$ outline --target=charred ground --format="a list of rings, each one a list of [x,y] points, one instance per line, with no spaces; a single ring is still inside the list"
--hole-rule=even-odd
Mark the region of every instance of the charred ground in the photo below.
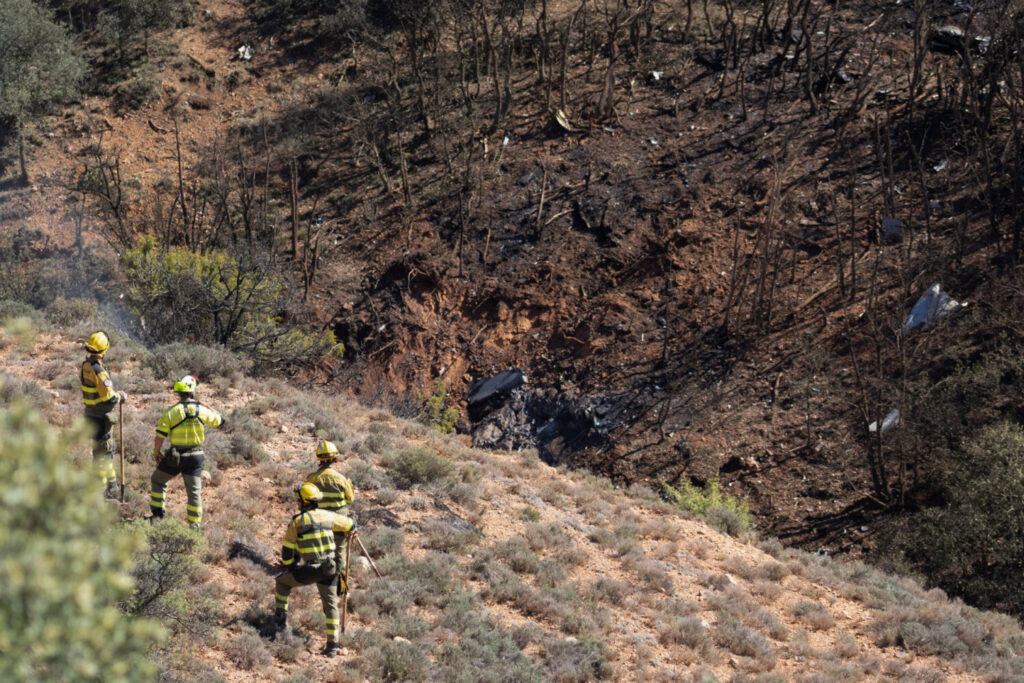
[[[530,379],[486,430],[464,421],[483,445],[538,446],[551,462],[582,466],[624,482],[718,478],[750,499],[765,528],[789,542],[857,551],[873,532],[878,515],[917,509],[942,497],[928,474],[929,390],[967,360],[1020,338],[1016,266],[1020,252],[1019,17],[1013,4],[883,3],[642,3],[623,1],[570,3],[357,3],[336,12],[316,2],[201,3],[189,27],[169,32],[145,60],[157,85],[136,109],[118,108],[97,77],[90,95],[38,142],[36,192],[7,190],[21,216],[40,215],[71,187],[96,211],[111,193],[80,182],[85,174],[121,169],[126,204],[114,243],[150,233],[194,249],[255,243],[301,286],[301,304],[283,314],[333,331],[346,348],[344,361],[303,372],[371,403],[410,405],[440,381],[458,404],[469,381],[515,367]],[[965,315],[927,334],[901,336],[902,318],[932,280],[972,306]],[[872,437],[865,425],[900,406],[908,436]],[[217,220],[193,221],[169,198],[159,216],[151,199],[160,193],[194,207],[202,195]],[[902,235],[886,240],[882,217],[901,220]],[[254,46],[252,61],[231,60],[241,42]],[[1013,416],[1011,401],[999,400],[993,412]]]

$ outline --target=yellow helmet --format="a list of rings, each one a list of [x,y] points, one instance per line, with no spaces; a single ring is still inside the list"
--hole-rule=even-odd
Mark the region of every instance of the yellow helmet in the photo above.
[[[173,386],[173,391],[180,393],[194,393],[198,384],[197,378],[193,375],[187,374],[178,379]]]
[[[323,495],[319,488],[315,485],[307,482],[294,489],[295,498],[302,500],[303,504],[320,501],[323,499]]]
[[[332,460],[339,457],[339,451],[335,444],[331,441],[321,440],[318,444],[316,451],[316,455],[319,460]]]
[[[86,349],[91,353],[103,355],[109,348],[109,339],[105,332],[101,331],[97,331],[90,336],[85,345]]]

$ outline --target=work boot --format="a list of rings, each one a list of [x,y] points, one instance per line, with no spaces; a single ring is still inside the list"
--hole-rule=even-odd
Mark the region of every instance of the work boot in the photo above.
[[[275,635],[282,635],[286,632],[288,627],[287,620],[287,611],[275,611],[273,622]]]
[[[107,480],[104,492],[104,497],[108,499],[119,499],[119,493],[120,489],[116,480]]]
[[[334,641],[327,641],[325,646],[321,653],[322,655],[333,658],[337,655],[339,648],[339,643]]]

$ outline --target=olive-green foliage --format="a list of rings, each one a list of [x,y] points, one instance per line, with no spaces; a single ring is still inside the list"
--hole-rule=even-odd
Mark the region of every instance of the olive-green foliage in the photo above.
[[[450,479],[455,473],[455,468],[450,461],[427,447],[410,447],[400,450],[395,454],[383,459],[383,464],[390,469],[392,477],[400,488],[408,489],[415,485],[439,482]]]
[[[681,480],[676,488],[663,483],[664,494],[669,501],[677,506],[690,512],[717,520],[716,528],[735,535],[751,528],[753,519],[746,499],[723,493],[718,480],[712,480],[702,489],[692,485],[689,481]]]
[[[448,434],[453,432],[460,416],[459,410],[450,404],[450,398],[444,382],[437,382],[431,395],[427,397],[420,395],[422,403],[420,414],[420,420],[425,424],[443,433]]]
[[[154,32],[168,29],[187,24],[191,17],[192,3],[187,0],[116,0],[108,3],[107,11],[100,15],[97,28],[102,36],[124,57],[132,44],[140,44],[148,49],[148,38]]]
[[[8,299],[0,299],[0,324],[9,319],[22,317],[26,317],[34,320],[41,323],[42,315],[34,307],[26,303],[20,301]]]
[[[146,545],[138,555],[133,575],[136,581],[135,590],[123,606],[128,614],[160,618],[176,632],[202,633],[210,624],[215,605],[208,601],[188,595],[187,590],[197,583],[197,574],[201,566],[200,558],[205,551],[205,542],[202,535],[174,519],[168,519],[155,525],[141,520],[135,523],[136,529],[146,540]]]
[[[0,651],[0,681],[79,680],[131,681],[153,679],[155,667],[145,656],[151,645],[161,637],[162,628],[150,619],[126,617],[115,605],[132,595],[132,561],[144,541],[138,534],[114,526],[115,510],[102,500],[98,484],[87,467],[76,468],[67,457],[77,437],[54,431],[43,419],[22,404],[0,412],[0,496],[0,546]]]
[[[234,381],[240,378],[247,369],[245,361],[241,360],[222,346],[208,346],[177,342],[157,346],[146,352],[143,358],[143,365],[151,370],[157,379],[166,382],[169,389],[177,378],[186,373],[195,375],[200,380],[200,386],[216,377],[221,377]]]
[[[48,111],[57,103],[73,96],[84,71],[84,66],[65,30],[51,19],[51,14],[42,5],[31,0],[3,0],[0,4],[0,132],[8,125],[20,132],[27,121],[33,116]]]
[[[279,312],[287,307],[289,294],[284,281],[264,259],[253,253],[231,254],[225,251],[212,251],[200,254],[181,247],[160,248],[153,239],[147,237],[125,252],[122,259],[128,287],[127,299],[137,314],[145,318],[148,333],[154,342],[166,343],[186,338],[200,344],[225,346],[234,351],[243,351],[260,366],[279,368],[312,362],[339,349],[332,333],[311,334],[281,322]]]
[[[45,312],[48,318],[57,325],[64,327],[69,327],[75,324],[89,319],[96,315],[98,308],[96,300],[85,298],[66,298],[61,296],[56,298],[46,307]]]
[[[1005,609],[1018,613],[1024,612],[1024,576],[1020,569],[1024,560],[1024,548],[1019,540],[1024,537],[1024,519],[1017,513],[1024,498],[1024,432],[1018,423],[1000,422],[982,427],[957,448],[936,454],[943,459],[944,469],[938,476],[945,505],[933,507],[899,520],[893,524],[887,537],[889,550],[900,553],[944,589],[978,606]]]
[[[8,407],[19,399],[27,401],[37,408],[43,408],[53,403],[53,397],[44,389],[34,381],[17,377],[0,371],[0,407]]]
[[[461,623],[455,624],[460,634],[457,642],[444,645],[439,657],[439,664],[443,667],[439,679],[462,683],[471,683],[517,681],[526,682],[543,680],[543,676],[529,661],[507,632],[501,629],[488,619],[483,618],[469,612]]]

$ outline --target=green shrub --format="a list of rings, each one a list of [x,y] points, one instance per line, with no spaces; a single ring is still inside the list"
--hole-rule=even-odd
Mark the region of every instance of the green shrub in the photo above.
[[[195,375],[200,380],[200,386],[216,377],[222,377],[236,382],[247,370],[246,364],[222,346],[207,346],[177,342],[159,345],[144,354],[143,366],[149,368],[158,381],[166,381],[169,390],[178,377],[186,373]]]
[[[420,681],[427,680],[430,667],[430,662],[421,649],[411,644],[392,640],[387,640],[378,648],[373,648],[364,654],[375,680],[386,681]]]
[[[933,454],[943,469],[937,481],[946,503],[894,521],[883,536],[884,547],[890,555],[903,556],[946,591],[980,607],[1005,609],[1018,614],[1024,613],[1024,575],[1020,570],[1024,557],[1024,548],[1019,541],[1024,535],[1024,520],[1016,512],[1024,495],[1024,431],[1018,423],[1006,421],[984,426],[950,450]]]
[[[698,488],[685,479],[680,481],[678,487],[662,484],[664,494],[669,501],[680,508],[705,517],[719,526],[721,530],[735,535],[751,528],[753,520],[747,501],[742,498],[722,493],[720,483],[716,480],[712,480],[703,488]]]
[[[443,433],[448,434],[453,432],[460,417],[458,409],[451,404],[449,395],[445,383],[440,381],[435,384],[433,393],[425,398],[422,394],[418,395],[423,404],[420,411],[420,420],[426,425]]]
[[[45,312],[48,318],[54,323],[62,327],[68,327],[92,318],[97,314],[98,308],[96,301],[92,299],[82,298],[70,298],[58,297],[46,307]]]
[[[164,631],[154,620],[123,615],[115,606],[131,596],[133,559],[144,540],[137,534],[114,525],[115,509],[102,501],[98,484],[89,469],[70,465],[67,455],[79,439],[57,432],[23,404],[0,412],[0,498],[0,568],[0,641],[7,656],[0,656],[0,681],[74,680],[152,680],[156,669],[146,654]]]
[[[438,658],[439,664],[443,667],[437,679],[459,683],[504,683],[508,681],[519,681],[525,683],[543,680],[543,676],[529,661],[509,634],[489,620],[472,616],[458,625],[459,637],[455,643],[445,643]]]
[[[383,464],[388,467],[395,482],[400,488],[407,489],[415,485],[434,483],[450,480],[455,473],[455,468],[450,461],[427,447],[408,447],[389,457],[385,458]]]
[[[188,338],[205,345],[222,344],[233,351],[244,352],[260,367],[285,368],[314,362],[326,354],[340,351],[332,333],[309,334],[281,321],[280,312],[289,308],[292,302],[285,282],[259,253],[212,251],[200,254],[181,247],[159,248],[152,238],[147,237],[121,255],[128,287],[126,297],[136,314],[145,317],[148,334],[155,343],[166,343]]]
[[[205,551],[205,541],[200,533],[188,528],[177,519],[169,519],[154,525],[141,520],[134,523],[135,530],[146,538],[146,547],[138,554],[134,571],[135,589],[123,607],[127,614],[159,618],[175,632],[187,634],[191,637],[203,634],[215,625],[216,605],[189,592],[189,588],[196,585],[202,565],[199,559]]]
[[[0,324],[2,324],[7,320],[13,318],[25,317],[33,320],[37,323],[41,323],[43,316],[40,312],[30,305],[16,300],[4,299],[0,299]]]
[[[552,639],[544,642],[544,664],[550,678],[560,683],[580,683],[611,678],[613,671],[600,643],[590,640],[560,640]]]
[[[20,399],[26,401],[37,409],[41,409],[53,404],[53,398],[51,394],[37,383],[28,379],[23,379],[17,376],[6,373],[0,371],[0,407],[8,407]]]

